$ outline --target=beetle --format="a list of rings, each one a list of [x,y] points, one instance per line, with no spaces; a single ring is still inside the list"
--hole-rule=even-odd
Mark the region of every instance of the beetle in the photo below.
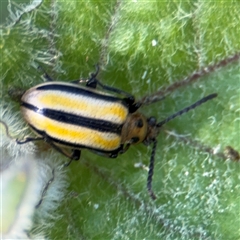
[[[28,137],[22,140],[17,140],[17,143],[22,144],[32,141],[43,140],[49,144],[55,149],[70,159],[66,166],[70,165],[71,161],[80,159],[81,149],[88,149],[96,153],[106,157],[115,158],[120,154],[126,152],[131,145],[141,143],[152,146],[147,182],[147,188],[151,198],[157,199],[152,189],[152,180],[154,168],[154,162],[157,143],[157,137],[162,126],[176,117],[179,116],[216,97],[216,93],[208,95],[191,105],[177,112],[158,123],[154,117],[147,117],[138,111],[142,104],[136,101],[133,95],[119,89],[102,84],[97,78],[99,70],[97,67],[96,72],[90,75],[90,79],[67,82],[53,81],[45,72],[45,76],[48,81],[31,88],[23,93],[21,97],[21,111],[25,120],[38,137],[32,138]],[[72,150],[72,154],[67,153],[66,149]],[[82,82],[86,83],[85,87]],[[97,89],[99,86],[102,90]]]

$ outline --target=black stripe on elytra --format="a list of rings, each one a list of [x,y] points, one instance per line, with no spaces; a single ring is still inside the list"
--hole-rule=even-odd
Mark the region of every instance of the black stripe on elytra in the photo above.
[[[84,148],[92,150],[97,151],[97,153],[110,154],[110,153],[115,154],[113,153],[118,154],[120,150],[121,151],[123,147],[121,145],[116,149],[109,151],[88,146],[79,144],[76,144],[72,142],[63,141],[63,140],[52,137],[48,135],[45,131],[41,131],[37,129],[30,124],[29,123],[30,129],[31,127],[33,131],[44,138],[44,141],[49,142],[55,143],[56,144],[60,144],[67,147],[71,147],[73,149],[80,149]]]
[[[125,99],[113,96],[101,94],[101,92],[97,92],[93,91],[89,88],[85,87],[71,85],[54,83],[51,84],[41,85],[36,88],[36,90],[41,90],[45,91],[49,90],[54,91],[65,92],[74,94],[78,95],[82,95],[90,98],[104,100],[108,102],[120,102],[126,107],[128,107],[128,105],[125,100]]]
[[[53,120],[64,123],[80,126],[99,131],[100,132],[104,132],[115,133],[120,135],[121,133],[122,125],[112,123],[112,122],[90,118],[79,116],[73,114],[55,110],[51,109],[40,109],[30,104],[23,102],[22,102],[21,106],[33,111]]]

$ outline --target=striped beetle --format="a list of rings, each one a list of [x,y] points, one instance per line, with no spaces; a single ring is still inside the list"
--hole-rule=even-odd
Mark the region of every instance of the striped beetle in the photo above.
[[[104,85],[96,78],[99,70],[98,67],[96,73],[92,74],[88,80],[79,80],[68,83],[64,82],[54,81],[46,74],[47,82],[31,88],[23,93],[21,97],[21,110],[25,120],[38,137],[32,138],[28,137],[21,141],[17,140],[17,143],[22,144],[26,143],[30,141],[43,140],[55,149],[70,159],[66,166],[70,164],[72,160],[79,160],[81,153],[81,149],[86,148],[98,154],[115,159],[119,154],[126,152],[130,145],[140,143],[147,145],[152,144],[152,150],[150,160],[147,183],[147,189],[152,199],[157,199],[152,189],[152,181],[154,166],[154,161],[157,144],[157,138],[161,126],[178,116],[179,116],[216,97],[216,93],[207,96],[158,123],[154,117],[147,118],[137,110],[141,107],[141,103],[135,101],[134,96],[119,89]],[[66,149],[72,149],[72,154],[66,151]],[[97,86],[101,87],[103,91],[97,90]],[[86,87],[79,83],[86,82]]]

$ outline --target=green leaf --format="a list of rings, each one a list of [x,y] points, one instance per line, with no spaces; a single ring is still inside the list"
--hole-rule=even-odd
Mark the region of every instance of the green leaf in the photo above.
[[[133,94],[139,100],[147,99],[153,102],[153,96],[159,98],[166,96],[164,100],[141,107],[141,112],[147,116],[155,116],[159,121],[211,93],[219,93],[217,98],[166,124],[159,134],[153,181],[153,189],[158,198],[153,202],[148,195],[146,188],[147,174],[147,167],[151,153],[151,147],[147,148],[143,145],[132,146],[127,152],[116,159],[109,159],[98,156],[86,150],[82,151],[81,162],[72,163],[67,170],[69,177],[70,185],[64,199],[60,198],[58,211],[51,214],[64,217],[55,219],[51,228],[45,229],[46,237],[53,239],[232,239],[240,239],[240,203],[239,162],[230,160],[224,152],[225,147],[230,146],[240,152],[239,128],[240,90],[240,71],[239,67],[240,47],[239,39],[240,5],[238,1],[202,1],[198,2],[188,1],[163,2],[159,1],[66,1],[50,1],[36,2],[16,8],[13,4],[11,18],[1,29],[1,80],[2,88],[1,103],[14,115],[18,114],[19,106],[11,100],[7,92],[10,87],[28,88],[42,82],[42,72],[37,69],[40,64],[53,79],[67,81],[88,77],[90,73],[95,71],[94,64],[100,63],[101,69],[99,77],[102,83],[119,88]],[[67,159],[58,153],[46,150],[46,158],[59,158],[59,165]],[[20,125],[23,121],[20,115],[15,121]],[[142,168],[133,167],[137,163],[142,163]],[[42,220],[37,219],[35,231]]]

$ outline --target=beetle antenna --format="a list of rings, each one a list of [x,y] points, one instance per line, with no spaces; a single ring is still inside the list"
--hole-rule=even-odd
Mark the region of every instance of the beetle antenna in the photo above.
[[[91,72],[90,79],[95,79],[97,76],[100,70],[99,64],[98,63],[94,65],[96,70],[94,71],[96,72],[92,73]]]
[[[189,111],[193,109],[210,100],[216,97],[217,97],[217,93],[212,93],[214,94],[211,94],[199,100],[193,104],[179,111],[165,119],[158,123],[157,123],[156,127],[160,128],[160,127],[176,117],[188,112]]]
[[[151,155],[149,166],[148,176],[147,181],[147,188],[150,196],[154,201],[157,198],[152,189],[152,179],[154,172],[154,163],[156,150],[157,144],[157,140],[155,139],[153,139],[153,145]]]

